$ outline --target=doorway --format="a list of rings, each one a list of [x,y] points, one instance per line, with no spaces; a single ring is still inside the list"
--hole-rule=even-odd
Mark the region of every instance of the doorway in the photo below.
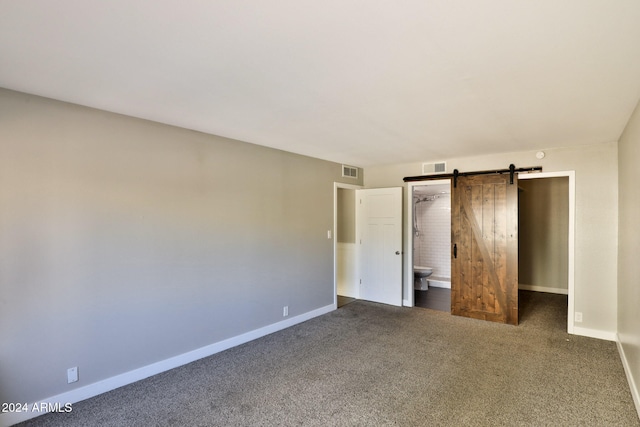
[[[447,179],[440,183],[428,183],[413,188],[413,237],[412,242],[414,271],[419,268],[429,276],[423,277],[425,273],[420,274],[420,270],[414,276],[414,306],[447,312],[451,312],[451,260],[450,256],[451,238],[451,184]]]
[[[521,224],[519,234],[519,287],[521,293],[529,293],[528,298],[535,301],[539,298],[531,292],[548,294],[554,304],[566,305],[567,321],[567,333],[574,334],[574,291],[575,281],[574,276],[575,254],[575,171],[570,171],[526,174],[519,174],[519,220]],[[530,308],[535,310],[539,308],[534,306]],[[526,316],[526,310],[521,315]]]
[[[334,183],[334,308],[341,306],[356,299],[360,299],[398,306],[402,305],[402,277],[403,271],[402,258],[402,187],[366,189],[356,186],[338,183]]]
[[[356,240],[356,190],[361,189],[361,186],[339,183],[335,182],[334,187],[334,228],[333,232],[334,238],[334,300],[335,308],[341,307],[359,298],[357,251]]]

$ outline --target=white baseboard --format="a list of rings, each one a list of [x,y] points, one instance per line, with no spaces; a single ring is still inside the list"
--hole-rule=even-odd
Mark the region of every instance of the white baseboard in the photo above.
[[[574,325],[573,332],[574,335],[578,335],[588,337],[604,340],[616,342],[617,340],[617,336],[616,332],[612,332],[599,330],[590,329],[588,328],[578,327]]]
[[[440,288],[451,289],[451,279],[449,278],[442,278],[435,276],[436,277],[431,277],[427,278],[428,286],[431,287]]]
[[[625,353],[624,348],[621,343],[618,335],[616,333],[616,340],[617,346],[619,353],[623,366],[633,399],[638,416],[640,417],[640,394],[637,386],[633,376]]]
[[[565,288],[549,287],[533,285],[519,284],[518,287],[522,290],[541,292],[568,295],[568,289]]]
[[[243,334],[158,362],[82,387],[28,404],[28,412],[0,413],[0,427],[7,427],[47,413],[49,410],[31,412],[32,407],[40,408],[41,403],[54,405],[58,403],[62,408],[67,403],[75,403],[115,389],[209,356],[295,325],[335,310],[334,303],[320,308]]]

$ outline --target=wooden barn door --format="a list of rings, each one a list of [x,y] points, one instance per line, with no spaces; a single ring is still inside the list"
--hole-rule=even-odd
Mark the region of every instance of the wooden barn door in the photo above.
[[[508,174],[459,176],[456,185],[452,190],[453,194],[452,211],[452,295],[451,314],[515,325],[518,325],[518,207],[517,175],[513,175],[513,184]]]

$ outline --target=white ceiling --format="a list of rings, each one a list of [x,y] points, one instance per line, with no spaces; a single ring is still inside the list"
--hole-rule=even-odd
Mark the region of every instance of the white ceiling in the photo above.
[[[314,0],[55,0],[0,0],[0,87],[26,92],[358,166],[415,161],[432,161],[461,156],[617,141],[640,96],[640,0],[464,0]]]

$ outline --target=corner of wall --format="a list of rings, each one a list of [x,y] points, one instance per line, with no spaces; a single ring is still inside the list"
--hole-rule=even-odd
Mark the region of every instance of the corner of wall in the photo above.
[[[616,342],[619,354],[620,355],[625,374],[628,382],[636,410],[640,419],[640,393],[637,385],[633,376],[632,371],[623,346],[619,338],[618,334],[616,334]]]

